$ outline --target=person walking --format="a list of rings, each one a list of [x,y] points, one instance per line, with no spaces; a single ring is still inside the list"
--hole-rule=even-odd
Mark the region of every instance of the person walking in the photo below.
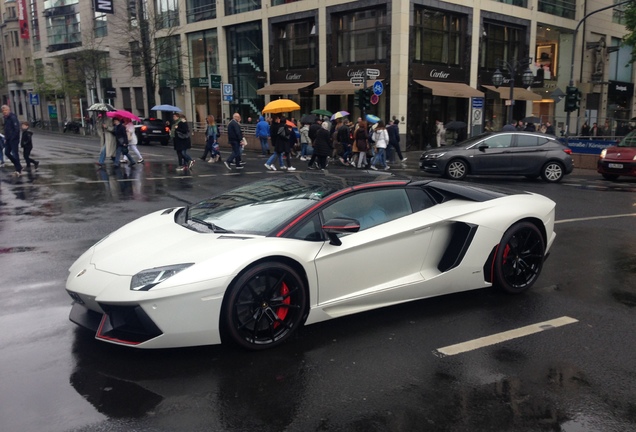
[[[218,152],[218,137],[220,136],[218,127],[215,122],[215,119],[213,115],[208,115],[206,121],[207,123],[205,135],[206,137],[206,142],[204,152],[200,159],[201,159],[210,163],[217,162],[220,158],[220,152]],[[210,159],[207,159],[208,154],[210,155]]]
[[[331,138],[329,130],[329,124],[326,122],[322,122],[320,129],[316,130],[316,134],[313,140],[313,150],[312,161],[315,157],[319,169],[324,170],[327,165],[327,158],[331,153],[332,149],[331,142]],[[310,168],[314,169],[314,165],[311,163]]]
[[[305,122],[299,130],[300,136],[300,143],[301,147],[300,158],[301,161],[307,161],[308,151],[309,146],[313,143],[309,136],[309,132],[310,126]]]
[[[388,133],[386,129],[383,121],[378,121],[376,129],[373,135],[373,139],[375,143],[377,150],[377,154],[373,160],[370,169],[377,170],[376,164],[380,162],[382,168],[386,170],[391,169],[386,163],[386,149],[388,144],[389,138]]]
[[[230,156],[224,163],[227,168],[231,170],[230,163],[234,162],[237,169],[243,169],[241,158],[241,144],[243,140],[243,134],[240,123],[241,121],[241,117],[239,113],[234,113],[232,120],[228,123],[227,130],[229,144],[231,145],[232,152]]]
[[[116,144],[114,166],[119,168],[122,155],[129,160],[131,168],[135,163],[131,156],[129,152],[128,145],[128,139],[127,132],[125,126],[121,123],[120,119],[115,117],[113,120],[114,133]]]
[[[176,121],[173,125],[174,136],[173,140],[174,144],[174,148],[177,154],[179,166],[178,170],[184,170],[191,169],[194,164],[194,160],[187,154],[187,150],[191,148],[190,129],[185,114],[174,113],[173,117]]]
[[[99,168],[104,166],[106,157],[114,159],[116,147],[114,132],[114,127],[111,119],[103,113],[100,118],[99,124],[97,128],[97,132],[100,139],[101,148],[99,158],[96,164]]]
[[[325,121],[319,116],[316,118],[316,122],[309,126],[308,136],[312,143],[314,142],[318,131],[322,128],[322,124],[327,124],[327,130],[329,130],[329,123]],[[313,152],[308,164],[308,168],[313,169],[314,168],[314,164],[316,160],[316,156]]]
[[[258,122],[256,126],[255,135],[259,139],[261,146],[261,155],[266,156],[270,154],[269,146],[268,141],[270,134],[270,125],[267,121],[264,116],[261,115]]]
[[[20,125],[16,115],[11,111],[9,105],[2,105],[1,109],[4,117],[5,152],[5,154],[9,160],[13,163],[15,171],[13,175],[20,176],[22,173],[22,166],[20,162],[19,150],[20,134]]]
[[[403,156],[400,147],[400,138],[398,125],[400,120],[394,118],[392,124],[388,125],[386,129],[388,133],[389,137],[389,147],[394,149],[398,157],[398,160],[402,163],[406,162],[407,158]]]
[[[436,143],[438,148],[446,145],[446,131],[444,127],[444,125],[440,120],[436,120]]]
[[[23,149],[23,156],[25,160],[27,170],[30,169],[32,163],[36,172],[39,167],[39,162],[31,158],[30,155],[33,148],[32,138],[33,132],[28,128],[30,127],[29,122],[23,121],[21,124],[22,134],[20,144]]]
[[[585,121],[581,128],[580,136],[584,138],[589,138],[590,134],[590,128],[587,121]]]
[[[277,142],[279,139],[279,130],[281,123],[280,116],[276,115],[272,118],[272,122],[270,126],[270,135],[272,147],[274,151],[270,156],[264,165],[268,170],[277,171],[273,164],[278,159],[279,163],[279,167],[284,170],[286,167],[283,162],[282,154],[276,151],[277,146]]]
[[[555,131],[554,127],[550,121],[546,121],[545,126],[545,134],[554,135],[555,135]]]
[[[144,160],[137,146],[138,144],[138,140],[137,136],[135,132],[135,127],[131,119],[125,119],[125,126],[127,134],[128,142],[128,149],[134,153],[137,157],[137,163],[142,163]]]
[[[367,163],[368,140],[369,139],[368,132],[368,127],[367,122],[360,118],[358,121],[358,125],[355,130],[354,135],[354,142],[355,150],[357,150],[357,158],[354,162],[354,167],[359,168],[364,168]]]

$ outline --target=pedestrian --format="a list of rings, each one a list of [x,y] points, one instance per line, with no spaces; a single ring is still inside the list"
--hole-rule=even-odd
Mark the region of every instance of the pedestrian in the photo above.
[[[515,131],[517,130],[516,126],[517,122],[516,121],[512,121],[512,123],[507,123],[507,124],[503,126],[502,131]]]
[[[313,152],[312,159],[316,158],[318,169],[324,170],[327,165],[327,157],[331,154],[332,148],[331,143],[331,139],[329,131],[329,125],[327,122],[323,122],[320,128],[316,132],[315,138],[313,140]],[[312,163],[309,167],[313,169],[315,168]]]
[[[299,130],[300,136],[300,143],[301,147],[300,158],[301,161],[307,161],[307,157],[309,154],[309,146],[313,143],[309,135],[309,124],[304,123]]]
[[[215,119],[213,115],[208,115],[206,119],[207,124],[205,133],[206,141],[204,152],[200,159],[201,159],[210,163],[216,162],[220,160],[220,155],[218,143],[218,139],[220,135],[218,127],[216,124]],[[211,156],[207,159],[208,154]]]
[[[534,124],[535,123],[528,122],[523,130],[527,132],[536,132],[536,128]]]
[[[115,117],[113,120],[113,124],[116,147],[114,165],[115,167],[119,167],[122,156],[128,159],[131,167],[135,165],[134,161],[129,153],[127,132],[125,126],[122,124],[120,119]]]
[[[399,161],[403,163],[408,159],[402,155],[400,147],[400,138],[398,125],[400,120],[394,119],[392,124],[386,127],[389,137],[389,147],[394,149],[398,157]]]
[[[580,136],[584,138],[589,138],[590,134],[590,128],[587,121],[585,121],[581,128]]]
[[[546,129],[545,130],[545,134],[551,135],[555,135],[555,131],[554,127],[551,123],[550,121],[546,121],[545,125]]]
[[[99,158],[96,164],[99,168],[104,166],[106,157],[114,159],[116,149],[116,145],[114,133],[114,128],[112,120],[103,113],[100,117],[99,125],[97,128],[97,132],[100,139],[101,148]]]
[[[4,163],[4,152],[5,144],[4,137],[1,133],[0,136],[0,168],[4,168],[5,164]]]
[[[354,145],[357,152],[357,159],[354,163],[354,167],[359,168],[364,168],[367,163],[367,157],[366,157],[369,146],[368,139],[369,139],[368,132],[368,127],[367,122],[362,119],[358,119],[358,125],[355,130],[354,135]]]
[[[444,127],[444,125],[440,120],[436,120],[436,143],[438,148],[446,145],[446,131]]]
[[[376,129],[373,135],[373,139],[377,150],[377,153],[373,160],[372,159],[371,169],[377,170],[376,164],[380,162],[382,168],[386,170],[391,169],[386,163],[386,149],[388,145],[389,137],[383,121],[378,121]]]
[[[600,136],[602,135],[602,131],[598,128],[598,126],[596,122],[594,122],[591,129],[590,130],[590,136],[595,137]]]
[[[20,162],[19,150],[20,134],[20,125],[16,115],[11,111],[9,105],[2,105],[1,109],[4,117],[5,154],[9,160],[13,163],[15,171],[13,175],[20,176],[22,173],[22,166]]]
[[[491,121],[487,120],[485,123],[484,130],[484,132],[493,132],[494,130],[492,126],[492,125]]]
[[[282,153],[276,152],[276,144],[279,139],[278,131],[281,123],[281,119],[278,115],[274,115],[270,128],[270,136],[272,145],[274,152],[270,156],[264,165],[268,170],[277,171],[273,164],[278,158],[279,163],[279,167],[284,170],[286,167],[283,162]]]
[[[32,163],[36,172],[39,167],[39,162],[31,158],[30,155],[33,148],[32,138],[33,132],[28,128],[30,127],[29,122],[23,121],[21,124],[22,134],[20,144],[23,149],[23,156],[25,160],[27,170],[30,169]]]
[[[239,113],[234,113],[232,119],[228,124],[227,129],[228,141],[232,148],[232,152],[230,156],[224,163],[227,168],[231,170],[230,163],[234,162],[237,169],[243,169],[243,165],[241,159],[241,145],[243,141],[243,132],[240,124],[241,120],[241,117]]]
[[[188,170],[192,168],[194,164],[194,160],[187,154],[187,150],[191,148],[190,129],[185,114],[174,113],[173,116],[174,121],[173,128],[174,133],[173,146],[177,154],[179,166],[178,170]]]
[[[292,143],[295,138],[294,134],[290,125],[288,125],[287,120],[284,116],[281,116],[279,123],[278,130],[276,131],[277,137],[275,148],[275,152],[280,155],[284,155],[286,159],[286,165],[284,169],[290,171],[294,171],[297,169],[292,166],[291,161],[292,157],[291,153]]]
[[[125,119],[125,126],[127,134],[128,142],[128,149],[134,153],[137,157],[137,163],[142,163],[144,160],[137,146],[138,144],[138,138],[135,132],[135,126],[131,119]]]
[[[317,132],[323,128],[322,124],[326,124],[327,131],[329,131],[330,124],[324,120],[320,116],[316,118],[316,122],[309,127],[308,136],[312,143],[314,142],[316,138]],[[316,156],[313,152],[308,164],[308,168],[312,169],[314,168],[314,164],[316,160]]]
[[[264,156],[269,155],[270,153],[268,141],[270,134],[270,125],[267,121],[264,116],[261,115],[257,124],[255,134],[259,140],[261,145],[261,155]]]
[[[523,121],[522,120],[518,120],[516,124],[516,130],[519,131],[523,131],[525,126]]]

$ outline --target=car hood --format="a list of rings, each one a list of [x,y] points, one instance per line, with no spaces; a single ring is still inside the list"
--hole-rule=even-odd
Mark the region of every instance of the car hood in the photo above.
[[[263,236],[251,236],[227,234],[203,233],[192,230],[178,224],[174,220],[174,212],[160,211],[140,218],[124,226],[111,234],[94,246],[90,261],[96,269],[120,275],[133,275],[142,270],[169,265],[188,263],[197,263],[208,260],[218,254],[229,254],[236,249],[247,247],[246,240],[259,238]]]
[[[636,154],[636,147],[619,147],[613,146],[608,148],[607,148],[606,152],[605,159],[609,159],[617,161],[621,161],[625,162],[629,161],[633,161]]]

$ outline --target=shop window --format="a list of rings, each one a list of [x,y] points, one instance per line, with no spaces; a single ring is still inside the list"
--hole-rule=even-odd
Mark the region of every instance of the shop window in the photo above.
[[[546,80],[556,80],[557,64],[556,45],[552,44],[547,44],[543,45],[538,45],[536,49],[535,64],[538,69],[543,71],[543,78]]]
[[[497,62],[501,60],[513,63],[521,57],[522,49],[526,47],[524,35],[524,29],[492,23],[484,23],[483,27],[484,29],[481,41],[480,56],[480,68],[494,69],[503,67]]]
[[[313,68],[317,66],[317,44],[315,26],[314,21],[304,21],[302,22],[286,23],[274,27],[274,68],[279,70],[298,69]]]

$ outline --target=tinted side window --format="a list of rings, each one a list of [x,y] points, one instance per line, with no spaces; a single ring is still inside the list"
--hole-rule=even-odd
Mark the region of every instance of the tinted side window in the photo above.
[[[483,142],[488,145],[489,148],[506,148],[511,147],[512,135],[508,134],[503,135],[498,135],[488,138]]]
[[[518,135],[517,138],[517,146],[520,147],[536,147],[540,145],[540,138],[536,136],[524,135]]]

